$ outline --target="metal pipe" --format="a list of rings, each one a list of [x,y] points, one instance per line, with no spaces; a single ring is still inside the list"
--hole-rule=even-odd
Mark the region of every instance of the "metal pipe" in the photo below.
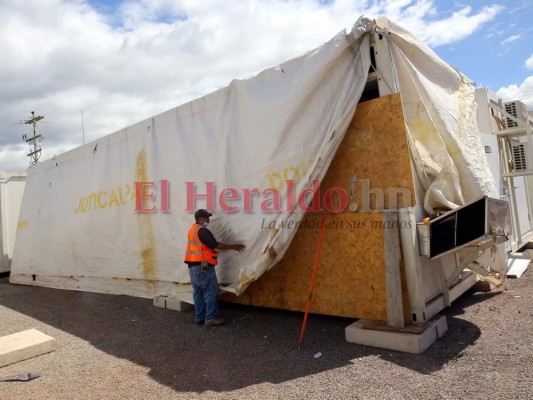
[[[420,261],[419,256],[419,252],[416,229],[416,222],[413,208],[400,208],[399,212],[400,238],[403,258],[406,274],[407,285],[412,322],[418,324],[422,324],[426,321],[425,308],[425,296],[422,287],[423,281]]]

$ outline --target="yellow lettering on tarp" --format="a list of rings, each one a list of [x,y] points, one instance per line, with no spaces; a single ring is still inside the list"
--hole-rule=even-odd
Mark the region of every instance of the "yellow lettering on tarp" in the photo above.
[[[107,201],[102,202],[101,197],[103,196],[101,195],[107,196],[107,191],[103,190],[102,190],[98,192],[98,207],[102,209],[107,207],[108,205]]]
[[[123,196],[122,187],[119,187],[119,192],[120,204],[123,205],[127,203],[127,202],[124,198]]]
[[[118,198],[117,198],[115,190],[113,190],[111,194],[111,198],[109,204],[110,207],[114,205],[115,203],[117,206],[119,205]]]
[[[74,211],[75,214],[81,214],[113,207],[119,207],[135,201],[135,191],[131,188],[132,184],[128,183],[128,184],[113,188],[110,190],[103,189],[89,193],[79,199],[78,204]]]
[[[88,202],[87,211],[92,211],[90,210],[94,208],[94,205],[95,193],[91,193],[89,197]]]
[[[312,164],[314,160],[308,160],[299,163],[295,165],[291,165],[286,167],[279,171],[269,173],[267,176],[269,187],[274,189],[280,192],[285,186],[287,180],[293,180],[295,185],[299,183],[303,177],[307,174],[309,168]]]
[[[133,184],[127,184],[126,187],[126,196],[127,198],[130,194],[130,199],[128,199],[132,202],[135,202],[136,197],[136,193],[134,189]]]
[[[85,202],[85,198],[80,198],[78,208],[75,209],[75,212],[76,214],[85,212],[86,210]]]

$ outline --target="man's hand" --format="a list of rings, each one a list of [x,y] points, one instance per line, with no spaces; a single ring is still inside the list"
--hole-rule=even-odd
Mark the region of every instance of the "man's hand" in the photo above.
[[[216,248],[216,250],[234,250],[240,252],[242,252],[245,248],[245,246],[241,244],[227,244],[221,243],[219,242]]]
[[[245,246],[241,244],[234,244],[233,246],[232,244],[232,249],[236,251],[241,252],[245,249]]]

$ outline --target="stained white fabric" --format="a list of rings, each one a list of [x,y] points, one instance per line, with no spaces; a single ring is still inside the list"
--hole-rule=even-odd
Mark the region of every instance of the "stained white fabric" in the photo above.
[[[183,260],[188,230],[194,221],[193,214],[187,210],[187,182],[194,183],[195,194],[204,194],[214,185],[214,213],[210,227],[218,240],[225,243],[243,243],[247,249],[242,253],[228,251],[220,253],[219,279],[224,289],[238,294],[281,259],[297,230],[285,228],[289,222],[302,220],[303,211],[264,212],[261,206],[265,196],[253,197],[249,211],[243,199],[245,190],[277,188],[280,192],[282,204],[287,203],[285,179],[295,180],[295,194],[312,187],[312,182],[324,176],[351,120],[366,83],[370,65],[369,32],[383,28],[362,16],[349,33],[343,31],[315,50],[244,80],[234,80],[228,87],[170,110],[39,164],[29,170],[11,273],[12,282],[149,297],[190,293],[189,276]],[[402,28],[390,23],[388,37],[407,124],[411,152],[418,175],[426,191],[424,205],[429,214],[439,208],[452,208],[482,194],[495,195],[495,186],[484,157],[479,157],[481,145],[475,126],[474,84],[441,60],[427,47]],[[135,212],[135,182],[154,181],[154,187],[145,187],[147,207],[156,206],[155,212]],[[234,188],[240,199],[225,202],[238,208],[235,212],[227,212],[220,207],[218,196],[227,188]],[[193,208],[211,208],[204,198],[198,196]],[[230,189],[225,195],[235,195]]]

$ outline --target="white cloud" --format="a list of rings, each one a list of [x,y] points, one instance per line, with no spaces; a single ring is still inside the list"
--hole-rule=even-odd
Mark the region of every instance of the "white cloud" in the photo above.
[[[505,32],[502,30],[497,30],[499,31],[493,30],[485,36],[487,37],[485,38],[489,39],[496,36],[500,36],[504,34]]]
[[[525,64],[528,69],[533,69],[533,54],[526,60]]]
[[[13,122],[28,117],[30,110],[45,115],[43,157],[54,155],[48,149],[59,151],[81,144],[81,120],[80,109],[84,110],[86,142],[92,140],[227,85],[232,79],[245,77],[292,58],[325,42],[342,29],[351,27],[361,13],[373,18],[383,15],[412,31],[428,44],[434,46],[454,43],[470,35],[498,14],[503,7],[491,5],[474,12],[470,6],[459,5],[451,16],[440,17],[436,2],[428,0],[340,0],[324,5],[315,0],[235,0],[230,4],[217,0],[186,0],[178,2],[171,0],[126,0],[113,15],[102,15],[85,0],[3,0],[0,16],[0,88],[0,169],[22,169],[28,164],[24,153],[7,156],[5,149],[20,143],[20,127],[14,128]]]
[[[503,40],[500,44],[503,46],[507,44],[517,40],[521,38],[521,35],[519,34],[515,35],[513,35]]]
[[[519,85],[515,84],[500,88],[497,92],[498,95],[502,97],[505,101],[518,100],[522,101],[528,106],[528,110],[533,110],[533,75],[528,77]]]
[[[496,15],[502,11],[504,7],[497,5],[491,5],[483,7],[478,13],[472,14],[472,8],[469,6],[464,6],[449,17],[435,20],[428,20],[428,16],[434,15],[435,11],[432,1],[421,1],[402,11],[396,15],[387,14],[391,19],[404,26],[419,37],[422,41],[431,46],[437,46],[449,44],[459,41],[471,35],[475,32],[484,24],[494,19]]]

